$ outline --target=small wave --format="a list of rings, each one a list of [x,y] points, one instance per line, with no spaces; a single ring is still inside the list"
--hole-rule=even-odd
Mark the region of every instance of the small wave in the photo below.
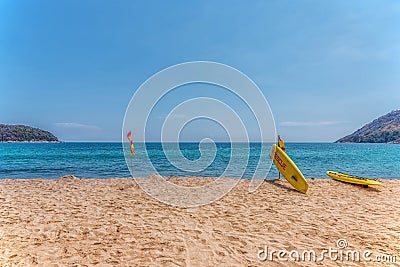
[[[39,172],[43,172],[50,171],[48,172],[55,171],[62,171],[72,169],[74,168],[72,166],[68,166],[66,167],[62,167],[44,168],[22,168],[4,169],[0,170],[0,174],[3,173],[9,173],[28,172],[32,173]]]

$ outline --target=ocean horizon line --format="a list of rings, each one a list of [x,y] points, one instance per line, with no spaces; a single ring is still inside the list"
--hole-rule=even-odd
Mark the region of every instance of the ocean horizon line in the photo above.
[[[0,141],[0,143],[25,144],[48,144],[71,143],[129,143],[129,141],[64,141],[60,140],[60,141],[49,142],[49,141],[8,141],[2,142],[4,141]],[[285,141],[285,143],[293,143],[304,144],[308,143],[312,144],[312,143],[316,144],[327,143],[327,144],[331,143],[335,143],[335,141]],[[271,142],[249,141],[250,142],[242,141],[236,141],[232,142],[228,141],[215,141],[212,143],[242,143],[240,144],[247,143],[264,143],[268,144],[271,143],[277,143],[275,142]],[[146,141],[145,143],[200,143],[200,141],[182,141],[178,142],[170,141]],[[142,141],[135,141],[132,143],[143,143]],[[357,143],[345,143],[348,144],[359,144]],[[364,144],[375,144],[373,143],[361,143]],[[381,144],[379,143],[374,143],[377,144]],[[207,143],[211,143],[213,142],[209,142]]]

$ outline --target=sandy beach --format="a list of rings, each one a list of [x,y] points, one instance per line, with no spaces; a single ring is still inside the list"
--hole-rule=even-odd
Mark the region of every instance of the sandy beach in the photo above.
[[[195,208],[176,208],[157,201],[142,191],[132,178],[98,179],[79,179],[72,177],[65,177],[60,179],[0,180],[0,266],[217,266],[380,266],[378,262],[335,260],[325,257],[323,261],[294,261],[286,255],[288,261],[282,262],[277,258],[263,260],[264,255],[274,250],[299,251],[314,250],[318,253],[323,250],[331,248],[338,249],[337,241],[345,242],[344,250],[371,251],[370,259],[375,260],[378,255],[393,255],[400,263],[400,225],[399,221],[400,207],[400,180],[383,180],[383,187],[365,188],[342,183],[327,179],[308,179],[310,186],[307,195],[294,191],[286,181],[264,182],[256,192],[250,194],[247,189],[249,181],[243,180],[223,198],[211,204]],[[196,185],[203,183],[207,179],[192,177],[188,178],[170,177],[172,183]],[[381,266],[399,266],[392,262]]]

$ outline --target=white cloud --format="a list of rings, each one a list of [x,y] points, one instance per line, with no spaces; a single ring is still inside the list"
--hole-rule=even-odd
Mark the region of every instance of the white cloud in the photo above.
[[[58,123],[54,123],[54,124],[56,127],[72,129],[90,130],[100,130],[100,127],[93,125],[84,124],[71,122],[60,122]]]
[[[348,122],[345,121],[321,121],[317,122],[309,121],[296,121],[298,122],[292,121],[285,121],[280,123],[280,126],[289,127],[300,127],[319,126],[329,126],[343,124]]]
[[[367,56],[365,50],[364,52],[360,45],[343,44],[339,44],[333,48],[333,54],[337,56],[346,58],[350,59],[359,60],[364,58]]]

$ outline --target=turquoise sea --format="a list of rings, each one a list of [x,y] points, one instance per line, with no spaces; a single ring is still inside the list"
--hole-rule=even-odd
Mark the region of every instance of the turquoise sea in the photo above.
[[[67,143],[0,143],[0,178],[56,178],[68,174],[88,178],[129,177],[130,173],[126,164],[121,143]],[[376,144],[348,144],[326,143],[286,143],[286,151],[306,177],[317,177],[328,178],[325,174],[326,170],[338,171],[371,178],[393,178],[400,179],[400,145]],[[194,173],[181,170],[170,164],[165,155],[161,143],[147,143],[146,148],[152,163],[160,174],[165,175],[186,176],[190,175],[207,176],[220,176],[224,171],[231,156],[231,143],[217,143],[215,159],[206,169]],[[237,177],[248,178],[252,177],[255,167],[260,158],[261,143],[251,143],[249,158],[245,172],[241,175],[239,169]],[[190,160],[197,160],[201,155],[198,143],[179,143],[180,151],[175,151],[180,153]],[[139,169],[141,157],[144,147],[137,146],[135,149],[137,154],[134,161]],[[277,170],[273,166],[268,176],[272,178],[277,177]],[[233,156],[247,160],[246,156],[233,152]],[[147,170],[142,171],[143,176],[147,175]],[[261,162],[267,163],[267,159],[261,159]],[[207,145],[203,151],[207,155]]]

